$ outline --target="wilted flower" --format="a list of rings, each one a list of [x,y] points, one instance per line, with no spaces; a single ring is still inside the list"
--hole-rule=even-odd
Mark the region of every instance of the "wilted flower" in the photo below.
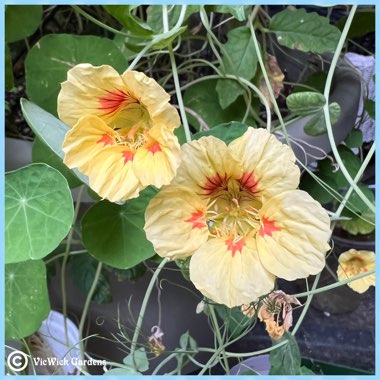
[[[164,334],[160,327],[158,326],[153,326],[151,330],[152,334],[149,338],[149,343],[151,350],[155,355],[155,356],[159,356],[165,349],[165,347],[162,342],[162,338]]]
[[[149,185],[159,187],[170,182],[174,176],[179,163],[180,146],[173,130],[180,125],[178,113],[168,102],[170,97],[156,82],[141,72],[127,71],[120,75],[110,66],[94,67],[88,64],[81,64],[68,71],[68,81],[63,83],[58,98],[58,112],[60,119],[72,128],[67,134],[63,143],[64,161],[69,168],[76,168],[89,177],[89,185],[102,197],[114,201],[124,200],[136,197],[142,189]]]
[[[375,253],[370,251],[358,251],[354,249],[349,249],[351,250],[345,252],[340,255],[338,260],[339,264],[337,271],[339,281],[345,280],[369,271],[375,269],[376,260]],[[359,293],[364,293],[371,286],[375,286],[375,275],[374,273],[354,281],[348,283],[347,285],[355,291]]]
[[[292,313],[292,304],[302,305],[301,304],[296,297],[286,294],[282,291],[275,291],[270,294],[264,299],[263,303],[258,312],[258,318],[265,323],[267,332],[272,338],[276,340],[281,338],[285,332],[287,332],[292,325],[293,320]]]
[[[160,191],[147,207],[145,229],[147,236],[160,256],[175,259],[191,256],[190,265],[190,279],[204,295],[214,301],[231,307],[249,303],[273,289],[275,276],[290,280],[306,277],[321,271],[325,262],[325,252],[329,249],[330,223],[327,212],[304,191],[295,190],[299,183],[300,173],[292,150],[263,129],[249,128],[245,134],[234,141],[227,147],[225,143],[215,137],[205,137],[182,146],[182,163],[172,183]]]
[[[244,304],[242,305],[241,306],[241,311],[245,316],[249,318],[253,318],[256,314],[257,310],[256,311],[256,306],[251,304]]]

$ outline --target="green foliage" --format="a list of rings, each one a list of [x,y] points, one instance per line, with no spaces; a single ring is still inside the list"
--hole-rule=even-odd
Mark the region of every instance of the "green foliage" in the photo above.
[[[111,268],[110,266],[109,270],[115,275],[118,282],[131,281],[135,281],[139,279],[146,273],[147,269],[146,265],[144,263],[140,263],[133,267],[128,269],[121,269]]]
[[[65,34],[50,35],[43,36],[39,41],[30,51],[27,56],[25,63],[26,79],[26,89],[29,99],[37,104],[53,115],[57,115],[57,99],[60,88],[60,84],[66,80],[68,70],[81,63],[89,63],[95,66],[104,65],[110,65],[121,73],[127,68],[127,61],[125,57],[119,50],[113,41],[109,39],[93,36],[80,36]]]
[[[11,90],[14,86],[13,69],[11,57],[10,52],[8,45],[6,45],[5,48],[5,91],[7,91]]]
[[[45,163],[57,170],[65,177],[71,189],[72,188],[76,187],[82,184],[82,183],[72,171],[63,163],[62,159],[55,154],[48,146],[37,137],[33,142],[32,153],[32,157],[33,163]]]
[[[169,46],[178,36],[184,32],[187,28],[188,27],[184,26],[177,29],[171,29],[170,31],[163,34],[159,37],[155,38],[156,42],[152,45],[152,49],[155,50],[160,50],[165,48]]]
[[[27,37],[33,34],[37,29],[41,22],[43,10],[42,5],[7,5],[5,11],[5,42],[9,43],[17,41]]]
[[[306,123],[304,127],[305,133],[312,136],[317,136],[326,133],[326,123],[323,108],[326,102],[324,95],[316,92],[298,92],[289,95],[286,100],[287,106],[292,113],[297,116],[302,116],[313,115]],[[329,104],[329,109],[331,124],[334,125],[339,120],[340,112],[340,107],[338,103],[334,102],[334,103]]]
[[[152,244],[147,239],[143,229],[145,222],[144,216],[145,210],[151,198],[155,195],[156,191],[151,188],[148,188],[141,192],[138,198],[130,200],[121,205],[109,202],[105,200],[97,203],[88,210],[82,220],[82,236],[83,242],[87,250],[91,254],[98,260],[112,267],[123,269],[134,267],[137,264],[154,255]]]
[[[20,339],[28,336],[37,331],[41,324],[48,316],[50,309],[50,305],[47,286],[45,263],[41,260],[30,260],[17,263],[5,265],[5,339]]]
[[[149,363],[146,352],[145,353],[145,348],[141,347],[136,350],[133,355],[131,354],[125,357],[123,360],[124,365],[129,368],[137,372],[144,372],[148,370],[149,368]]]
[[[353,235],[364,234],[368,234],[372,233],[375,229],[375,215],[369,210],[365,212],[359,217],[354,217],[350,220],[346,220],[339,222],[342,228],[349,233]]]
[[[271,341],[273,346],[284,341],[288,341],[287,343],[275,349],[270,352],[270,361],[271,367],[269,375],[301,375],[301,360],[300,351],[297,343],[295,337],[291,334],[287,332],[280,339]]]
[[[180,340],[180,348],[185,351],[188,350],[190,350],[197,351],[198,347],[196,342],[195,339],[190,336],[189,331],[186,331],[185,333],[181,335]]]
[[[188,257],[184,259],[179,259],[175,260],[175,262],[180,269],[183,276],[187,281],[190,281],[190,275],[189,271],[190,261],[191,257]]]
[[[241,136],[248,130],[248,126],[239,122],[231,121],[233,122],[221,124],[209,130],[205,131],[201,131],[194,134],[193,138],[198,139],[204,136],[213,136],[218,138],[224,141],[228,145],[232,141]]]
[[[30,259],[39,259],[44,257],[54,250],[70,230],[73,220],[74,214],[72,198],[66,179],[56,170],[45,164],[33,164],[8,173],[5,177],[5,263],[14,263]]]
[[[347,38],[353,38],[360,37],[372,32],[375,32],[375,8],[366,8],[364,9],[358,9],[354,17],[349,29],[348,33]],[[344,27],[347,20],[348,16],[344,16],[337,22],[336,26],[342,31]]]
[[[147,23],[156,34],[163,33],[162,5],[150,5],[147,9]],[[179,18],[181,11],[182,5],[168,5],[167,10],[168,8],[168,19],[169,29],[173,28],[176,24]],[[199,11],[199,5],[188,5],[185,13],[184,24],[192,14]]]
[[[103,5],[103,8],[124,26],[128,30],[137,36],[150,37],[153,35],[153,31],[148,24],[139,18],[135,16],[131,13],[134,8],[136,8],[136,5]]]
[[[364,106],[365,110],[374,121],[375,119],[375,113],[376,105],[374,101],[370,99],[366,99],[364,102]]]
[[[72,255],[70,259],[70,271],[75,285],[85,297],[89,292],[94,280],[98,262],[90,256],[85,254],[81,254],[79,255]],[[99,304],[108,303],[112,301],[112,296],[109,281],[103,269],[99,277],[93,298],[93,300]]]
[[[70,128],[58,119],[35,104],[25,99],[21,99],[21,109],[26,121],[36,135],[63,161],[64,153],[62,149],[62,144],[64,140],[65,136],[69,129]],[[76,169],[71,171],[84,183],[88,184],[88,178]]]
[[[325,17],[319,16],[316,12],[308,13],[303,9],[286,9],[273,16],[270,23],[269,31],[275,33],[277,38],[278,43],[289,48],[309,52],[322,53],[335,51],[341,34],[338,28],[329,24],[329,20]]]
[[[357,148],[361,147],[363,140],[363,135],[361,130],[359,129],[353,129],[350,133],[345,140],[345,144],[348,148],[352,149],[353,148]]]
[[[348,216],[355,217],[354,212],[357,214],[361,214],[365,212],[369,211],[369,208],[355,191],[353,191],[349,198],[347,203],[347,207],[342,211],[342,216]],[[370,202],[374,204],[375,198],[373,192],[366,185],[362,183],[357,183],[359,188]]]
[[[229,74],[241,77],[247,80],[251,80],[254,76],[256,72],[258,59],[252,38],[250,28],[247,26],[232,29],[228,34],[228,40],[223,49],[223,62],[225,70],[225,74]],[[228,79],[220,79],[217,83],[216,88],[219,98],[219,102],[222,108],[225,109],[233,103],[238,97],[244,93],[244,89],[236,80]]]
[[[220,124],[230,122],[233,120],[240,121],[243,119],[246,112],[246,106],[244,100],[240,98],[230,106],[225,109],[221,108],[215,88],[218,80],[207,80],[196,84],[187,89],[184,96],[184,100],[185,106],[196,112],[206,123],[210,129]],[[196,129],[200,130],[200,123],[195,117],[188,114],[189,123]],[[254,119],[249,115],[246,121],[246,125],[255,125]]]
[[[247,15],[249,11],[250,7],[251,6],[243,5],[206,5],[205,9],[209,12],[211,12],[229,14],[239,21],[243,21],[247,19]]]
[[[309,174],[306,173],[301,177],[300,188],[301,189],[308,192],[310,196],[322,204],[326,204],[334,201],[335,196],[328,191]],[[314,173],[326,186],[330,186],[332,189],[337,190],[338,186],[331,168],[322,172],[320,171]]]
[[[256,318],[249,318],[242,313],[240,307],[228,308],[227,306],[219,304],[221,305],[215,305],[213,306],[219,316],[225,325],[231,339],[234,339],[240,335],[243,331],[256,322]]]

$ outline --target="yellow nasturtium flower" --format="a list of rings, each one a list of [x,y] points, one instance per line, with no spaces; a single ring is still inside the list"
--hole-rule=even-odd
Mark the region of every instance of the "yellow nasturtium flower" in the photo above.
[[[371,270],[375,269],[376,259],[375,253],[370,251],[358,251],[354,249],[349,249],[351,250],[345,252],[340,255],[338,260],[339,264],[337,271],[339,281],[345,280],[367,272]],[[364,293],[371,286],[375,286],[375,275],[374,273],[354,281],[348,283],[347,285],[355,291],[359,293]]]
[[[232,307],[250,303],[273,289],[275,276],[290,280],[306,277],[321,271],[325,262],[325,252],[329,249],[330,223],[327,212],[304,191],[296,190],[299,183],[300,174],[292,150],[263,129],[249,128],[245,134],[228,145],[215,137],[204,137],[183,146],[180,166],[172,183],[161,190],[147,207],[145,229],[147,236],[160,256],[172,259],[180,259],[190,256],[190,279],[205,296],[216,302]]]
[[[180,124],[178,113],[169,103],[170,96],[152,79],[140,72],[126,70],[121,76],[110,66],[95,67],[89,64],[80,64],[68,71],[68,79],[63,83],[58,98],[58,113],[61,120],[71,127],[64,140],[63,147],[65,154],[64,163],[70,168],[76,168],[89,177],[89,185],[102,197],[114,202],[137,197],[140,191],[150,184],[158,187],[170,183],[175,174],[180,161],[180,148],[176,137],[173,132]]]

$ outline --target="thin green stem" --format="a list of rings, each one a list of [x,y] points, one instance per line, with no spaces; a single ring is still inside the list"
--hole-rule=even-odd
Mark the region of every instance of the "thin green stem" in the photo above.
[[[209,306],[210,314],[214,327],[214,332],[216,336],[217,341],[219,345],[220,346],[224,346],[224,342],[222,337],[220,333],[220,330],[217,318],[215,312],[214,307],[211,305]],[[221,353],[223,360],[227,376],[228,375],[230,371],[227,357],[226,357],[224,348],[223,350],[222,348]]]
[[[163,267],[164,267],[168,260],[167,259],[163,259],[155,271],[151,279],[145,294],[141,307],[136,326],[132,340],[130,354],[134,361],[134,353],[136,349],[137,343],[146,309],[149,299],[157,278]]]
[[[66,283],[66,275],[67,263],[70,255],[71,247],[72,242],[71,241],[74,231],[74,226],[77,219],[81,203],[81,199],[86,185],[82,185],[79,190],[76,202],[74,214],[73,224],[70,230],[67,238],[66,249],[63,258],[61,269],[61,282],[62,304],[62,313],[64,317],[64,323],[66,344],[68,345],[70,344],[68,336],[67,319],[67,306]]]
[[[330,290],[344,285],[375,273],[375,269],[369,271],[347,279],[316,289],[309,292],[305,292],[297,294],[292,295],[297,298],[303,297],[307,297],[312,294],[316,294]]]
[[[369,200],[358,186],[353,180],[350,174],[344,164],[339,154],[335,141],[334,137],[330,118],[329,107],[329,103],[330,91],[333,77],[340,55],[342,49],[344,44],[354,16],[358,5],[353,5],[351,9],[343,30],[339,41],[332,60],[330,68],[328,72],[324,92],[326,102],[323,108],[326,124],[327,132],[332,151],[339,166],[344,176],[351,186],[355,191],[361,199],[368,207],[372,212],[375,212],[375,207]]]
[[[152,373],[152,377],[153,375],[157,375],[160,370],[170,361],[175,358],[176,358],[177,354],[178,355],[180,354],[176,352],[174,352],[160,362],[157,366]]]
[[[51,258],[45,261],[46,266],[47,265],[59,258],[64,257],[66,254],[66,252],[65,252],[58,254]],[[82,254],[88,252],[87,250],[83,249],[84,250],[80,250],[72,251],[71,250],[70,255],[75,255]]]
[[[87,295],[83,309],[78,329],[79,329],[80,350],[83,357],[84,357],[84,352],[83,333],[84,327],[92,298],[96,290],[101,273],[103,263],[99,262],[97,267],[93,281],[90,289]]]

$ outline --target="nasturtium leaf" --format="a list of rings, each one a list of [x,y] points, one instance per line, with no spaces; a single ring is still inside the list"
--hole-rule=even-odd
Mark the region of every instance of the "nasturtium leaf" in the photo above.
[[[39,41],[29,52],[25,61],[26,83],[26,89],[29,99],[54,115],[57,115],[57,99],[60,88],[60,84],[67,79],[67,71],[80,63],[89,63],[95,66],[105,65],[109,65],[115,68],[118,72],[122,73],[127,67],[127,61],[125,57],[119,50],[112,40],[95,36],[80,36],[68,34],[51,34],[43,37]],[[74,100],[73,107],[76,107]]]
[[[27,37],[31,35],[36,31],[40,24],[42,20],[43,9],[41,5],[7,5],[5,11],[5,42],[9,43],[17,41]]]
[[[302,177],[300,183],[300,189],[308,192],[311,197],[316,200],[322,204],[326,204],[333,201],[336,197],[333,192],[328,191],[329,187],[336,191],[337,191],[338,186],[335,180],[332,170],[325,172],[319,172],[315,173],[321,182],[325,183],[326,189],[309,174],[305,173]]]
[[[213,136],[218,138],[222,140],[227,144],[244,134],[248,130],[248,126],[239,122],[231,121],[233,122],[221,124],[209,130],[205,131],[200,131],[193,135],[194,139],[198,139],[204,136]]]
[[[249,11],[249,6],[243,5],[206,5],[205,9],[209,12],[222,13],[227,14],[231,14],[236,19],[239,21],[243,21],[246,20],[247,16],[247,12]]]
[[[327,132],[326,121],[325,116],[323,110],[321,110],[313,115],[311,119],[305,124],[304,128],[304,132],[309,135],[314,136],[318,136],[323,134]],[[340,114],[340,107],[338,103],[334,102],[329,104],[329,108],[330,120],[332,127],[339,120]]]
[[[331,52],[335,51],[341,34],[338,28],[330,24],[328,19],[313,12],[309,13],[302,9],[286,9],[276,14],[272,19],[269,26],[269,31],[275,33],[277,38],[278,43],[289,48],[295,49],[307,52],[313,52],[318,53]]]
[[[94,280],[98,262],[90,255],[84,254],[74,255],[70,257],[70,270],[71,276],[75,285],[85,297],[89,292]],[[109,282],[107,277],[107,273],[103,270],[100,274],[94,294],[92,299],[99,304],[104,304],[112,301],[112,296]]]
[[[66,180],[61,173],[45,164],[33,164],[5,174],[5,263],[14,263],[30,259],[39,259],[44,257],[54,250],[70,230],[73,220],[74,214],[72,196]]]
[[[242,121],[246,112],[246,105],[244,99],[242,98],[237,99],[233,104],[225,109],[221,108],[215,88],[217,81],[212,79],[195,84],[186,90],[184,97],[184,105],[199,115],[209,128],[212,128],[220,124],[230,122],[231,120]],[[200,130],[201,123],[195,117],[188,113],[187,114],[189,122],[196,130]],[[246,120],[246,124],[251,126],[255,125],[255,121],[250,114]]]
[[[132,5],[103,5],[104,9],[117,20],[127,29],[137,36],[145,37],[149,37],[153,35],[153,31],[147,23],[143,20],[133,15],[131,12],[136,6]]]
[[[316,375],[312,370],[305,366],[302,366],[300,369],[300,375],[305,375],[303,376],[312,375]]]
[[[45,263],[41,260],[30,260],[21,262],[5,265],[5,339],[20,339],[29,336],[38,330],[41,324],[47,317],[50,311],[50,305],[47,284]]]
[[[174,130],[174,133],[176,137],[177,137],[180,144],[181,145],[187,142],[186,137],[185,131],[183,125],[180,125],[179,127]]]
[[[10,52],[8,45],[6,45],[5,48],[5,91],[7,91],[11,90],[14,86],[13,68],[12,63]]]
[[[343,145],[338,145],[338,152],[343,163],[348,172],[353,179],[360,169],[361,163],[359,159],[350,149]],[[348,188],[349,184],[341,170],[338,170],[335,174],[335,178],[339,188]]]
[[[147,9],[147,22],[152,29],[154,30],[155,34],[163,33],[162,5],[150,5]],[[168,13],[168,25],[170,29],[176,25],[180,15],[182,6],[180,5],[167,5]],[[187,5],[183,22],[184,24],[192,14],[199,11],[200,5]]]
[[[356,148],[361,147],[363,140],[363,134],[361,130],[359,129],[353,129],[347,137],[344,142],[347,147],[353,149],[351,148]]]
[[[123,361],[124,365],[136,371],[143,372],[147,371],[149,368],[149,363],[147,355],[144,347],[142,347],[135,350],[133,355],[131,354],[130,354],[123,359]]]
[[[294,93],[298,92],[313,91],[321,93],[325,92],[324,91],[325,85],[327,77],[327,73],[325,72],[320,71],[312,74],[303,82],[301,83],[296,83],[293,88],[292,92]]]
[[[227,34],[228,40],[224,46],[222,59],[224,64],[225,73],[241,77],[247,80],[251,80],[254,76],[256,72],[258,59],[256,50],[252,38],[250,28],[246,26],[233,29]],[[216,88],[219,98],[220,105],[224,109],[233,103],[238,97],[240,95],[244,93],[244,89],[236,80],[230,79],[219,79]]]
[[[291,112],[298,116],[303,116],[320,111],[323,107],[326,102],[326,100],[323,94],[315,92],[311,92],[307,91],[308,92],[299,92],[290,94],[286,99],[286,103],[289,110]]]
[[[375,229],[375,215],[370,211],[366,211],[359,217],[355,216],[350,220],[344,220],[340,221],[341,228],[353,235],[364,234],[368,234],[372,233]]]
[[[169,46],[178,36],[184,32],[187,28],[188,27],[184,26],[177,29],[173,29],[168,32],[154,38],[155,43],[151,46],[153,50],[158,50],[163,49]]]
[[[69,127],[55,117],[32,102],[22,98],[20,102],[21,105],[21,109],[26,121],[36,135],[63,161],[64,153],[62,149],[62,144],[64,140],[65,136],[69,129]],[[88,177],[79,172],[76,168],[71,171],[84,183],[88,184]]]
[[[305,123],[304,130],[306,134],[314,136],[320,135],[326,132],[326,125],[323,107],[326,102],[324,95],[317,92],[311,92],[299,92],[291,94],[287,97],[286,101],[289,111],[298,116],[303,116],[312,115],[312,117]],[[329,105],[330,121],[333,126],[339,119],[340,113],[340,107],[338,103],[334,102]]]
[[[151,257],[155,254],[152,245],[146,238],[145,232],[143,228],[145,224],[145,210],[151,198],[157,193],[153,188],[148,188],[139,194],[138,198],[130,200],[121,205],[106,201],[106,200],[99,202],[89,209],[82,220],[82,234],[83,242],[88,252],[100,261],[112,267],[123,269],[130,268]]]
[[[32,150],[32,157],[33,163],[45,163],[59,171],[67,180],[70,188],[76,187],[82,184],[82,183],[76,176],[63,162],[61,158],[56,155],[50,148],[50,147],[43,142],[37,137],[36,137],[33,143]]]
[[[376,105],[374,101],[370,99],[366,99],[364,102],[364,106],[365,110],[369,115],[372,119],[375,119],[375,113]]]
[[[342,214],[344,216],[349,216],[353,218],[356,216],[354,213],[358,214],[362,214],[370,210],[368,207],[363,201],[357,193],[353,191],[349,198],[345,208],[343,209]],[[368,188],[368,186],[362,183],[357,183],[359,188],[370,202],[373,204],[375,203],[375,199],[374,194],[371,189]]]
[[[353,38],[360,37],[372,32],[375,32],[375,8],[366,8],[364,9],[358,10],[355,14],[349,29],[347,36],[347,38]],[[347,20],[348,16],[344,16],[337,22],[336,26],[342,31],[344,27]]]
[[[301,360],[300,351],[298,345],[294,336],[287,331],[283,336],[283,337],[277,340],[273,340],[272,344],[275,345],[283,341],[287,340],[287,343],[275,349],[270,352],[270,360],[271,368],[269,374],[272,375],[299,375],[301,371]]]

